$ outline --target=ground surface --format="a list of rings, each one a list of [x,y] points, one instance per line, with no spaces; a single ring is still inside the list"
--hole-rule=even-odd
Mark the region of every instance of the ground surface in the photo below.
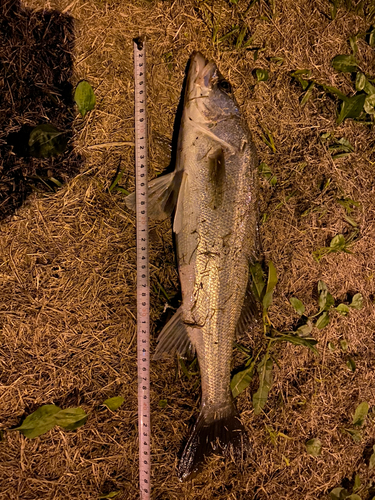
[[[115,490],[119,499],[138,499],[136,346],[135,333],[135,220],[125,207],[123,192],[108,189],[119,170],[124,172],[120,185],[130,191],[134,188],[133,147],[113,143],[133,142],[133,84],[132,37],[147,34],[150,179],[164,170],[169,162],[174,120],[188,59],[194,49],[215,60],[231,83],[242,112],[249,125],[261,161],[267,163],[278,180],[274,187],[260,174],[260,230],[265,260],[275,263],[279,280],[269,315],[278,330],[291,330],[299,320],[288,299],[294,295],[304,302],[308,315],[317,312],[317,282],[322,279],[337,302],[348,302],[355,293],[363,294],[364,306],[344,317],[333,311],[329,325],[321,330],[314,328],[319,357],[304,347],[281,343],[274,350],[274,380],[264,412],[254,416],[251,399],[259,384],[257,377],[236,402],[250,437],[253,452],[241,465],[215,457],[194,481],[180,485],[175,472],[180,450],[199,407],[198,375],[187,378],[174,360],[152,365],[153,499],[259,499],[318,500],[328,498],[329,491],[343,484],[351,493],[356,473],[361,477],[361,499],[372,499],[373,474],[368,465],[375,439],[375,316],[373,303],[375,292],[375,143],[372,126],[348,120],[336,125],[338,99],[316,85],[308,102],[302,106],[303,89],[289,73],[307,68],[316,82],[336,87],[349,96],[355,92],[351,75],[336,72],[329,63],[335,55],[352,53],[348,39],[375,24],[373,2],[340,2],[335,16],[329,0],[245,1],[141,1],[28,0],[22,4],[3,0],[3,15],[8,16],[7,47],[1,71],[1,146],[2,162],[0,198],[3,209],[0,232],[0,428],[4,430],[0,446],[0,498],[16,500],[93,499]],[[166,292],[172,303],[179,290],[170,226],[168,221],[151,225],[152,347],[165,317]],[[47,120],[66,130],[71,140],[67,152],[51,160],[29,160],[13,149],[9,135]],[[40,406],[49,402],[64,408],[80,406],[90,415],[86,424],[72,433],[56,428],[32,440],[10,430]],[[82,78],[91,82],[98,100],[95,109],[82,120],[73,105],[70,91]],[[327,245],[339,233],[352,240],[351,253],[330,253],[317,262],[311,253]],[[354,410],[364,400],[371,406],[358,442],[342,429],[351,427]],[[375,54],[363,37],[357,40],[357,57],[363,71],[375,77]],[[345,137],[353,147],[353,153],[334,161],[328,146]],[[256,328],[241,342],[254,350],[266,345],[261,328]],[[123,395],[125,403],[114,413],[101,406],[106,397]],[[322,454],[316,458],[306,453],[305,441],[318,437],[322,443]],[[35,181],[35,175],[56,178],[64,184],[58,191]],[[257,83],[253,69],[268,69],[269,80]],[[241,29],[249,43],[247,48],[234,45]],[[357,201],[350,214],[337,200]],[[239,29],[220,43],[213,42],[230,31],[236,25]],[[272,134],[274,151],[263,139]],[[356,364],[355,372],[347,367],[349,356]],[[340,340],[347,340],[347,351],[340,349]],[[327,143],[320,136],[331,133]],[[236,365],[244,359],[236,353]]]

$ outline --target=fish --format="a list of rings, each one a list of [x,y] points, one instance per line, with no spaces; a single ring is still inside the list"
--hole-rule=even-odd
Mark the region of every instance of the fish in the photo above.
[[[222,75],[214,62],[208,60],[198,51],[191,56],[187,74],[174,170],[151,181],[149,185],[149,216],[161,220],[172,215],[182,299],[181,305],[161,331],[153,359],[158,360],[169,354],[177,353],[184,357],[188,352],[196,353],[200,370],[202,395],[200,413],[182,454],[177,473],[181,481],[193,478],[202,468],[206,457],[213,453],[241,455],[249,448],[248,436],[236,410],[230,386],[233,345],[236,337],[255,324],[258,311],[249,268],[259,257],[257,168],[258,164],[256,150],[247,125],[241,114],[230,84]],[[126,205],[134,210],[135,193],[127,196]]]

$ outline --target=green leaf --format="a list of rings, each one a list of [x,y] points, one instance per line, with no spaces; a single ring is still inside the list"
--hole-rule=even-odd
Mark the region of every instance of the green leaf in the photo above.
[[[309,440],[306,442],[306,447],[307,453],[315,457],[319,456],[321,453],[322,448],[322,444],[320,440],[318,438],[314,438]]]
[[[332,160],[335,161],[342,158],[348,157],[351,153],[347,152],[343,152],[345,153],[339,153],[332,156]]]
[[[274,63],[279,66],[283,64],[284,60],[284,58],[276,56],[277,57],[271,57],[270,61]]]
[[[263,307],[266,312],[272,303],[272,297],[274,289],[277,283],[277,272],[272,262],[270,261],[268,266],[269,270],[268,275],[268,280],[265,294],[263,298]]]
[[[273,175],[272,171],[268,165],[264,162],[262,162],[259,166],[259,171],[269,182],[272,186],[276,185],[277,181],[277,178]]]
[[[328,150],[334,152],[340,152],[349,153],[353,151],[354,149],[353,147],[348,140],[343,137],[333,144],[328,147]]]
[[[321,139],[326,140],[330,138],[332,134],[330,133],[332,132],[325,132],[327,133],[322,133],[320,137]]]
[[[57,179],[53,177],[49,177],[49,180],[54,183],[57,187],[62,187],[63,185],[64,184]]]
[[[289,299],[292,306],[299,315],[301,316],[303,315],[305,311],[305,306],[298,298],[292,297]]]
[[[304,92],[307,89],[311,83],[310,81],[305,79],[300,76],[305,74],[308,79],[311,75],[311,71],[307,69],[303,69],[301,70],[297,70],[291,73],[291,75],[301,86]]]
[[[328,345],[328,347],[331,352],[334,351],[335,351],[336,348],[333,342],[329,342]]]
[[[351,307],[358,310],[362,309],[363,305],[363,296],[359,293],[358,293],[353,296],[350,306]]]
[[[168,401],[165,399],[161,400],[160,399],[158,404],[160,408],[166,408],[168,405]]]
[[[340,100],[345,101],[349,99],[349,98],[338,89],[334,87],[330,86],[327,86],[323,84],[320,84],[320,85],[326,92],[331,93],[337,96]]]
[[[300,337],[304,338],[309,337],[309,335],[312,331],[313,326],[311,320],[308,320],[306,324],[299,326],[295,333]]]
[[[250,365],[243,370],[235,374],[232,379],[230,385],[233,397],[234,399],[245,390],[250,384],[252,380],[254,375],[255,361],[251,361]]]
[[[259,172],[267,179],[268,179],[272,176],[272,172],[269,166],[265,162],[261,162],[259,166]]]
[[[326,301],[325,305],[324,310],[327,311],[334,305],[334,300],[333,296],[329,293],[327,293]]]
[[[362,91],[365,87],[365,86],[367,79],[365,75],[361,72],[357,72],[356,78],[355,85],[357,91]]]
[[[113,491],[107,494],[104,494],[99,497],[99,500],[103,499],[107,499],[114,498],[120,493],[120,489],[119,491]]]
[[[354,360],[352,359],[354,358],[349,357],[348,362],[347,360],[346,365],[350,371],[354,372],[356,368],[356,365]]]
[[[272,385],[272,376],[273,362],[269,357],[268,352],[263,358],[257,367],[257,371],[259,375],[259,388],[257,392],[253,395],[253,400],[254,414],[256,415],[260,414],[266,403],[270,389]]]
[[[301,101],[301,106],[303,107],[307,102],[310,98],[312,94],[312,92],[315,86],[315,82],[311,82],[307,88],[306,92],[304,96]]]
[[[340,340],[340,346],[343,351],[346,352],[348,348],[348,342],[344,339],[342,340]]]
[[[327,286],[324,281],[319,280],[318,283],[318,290],[319,296],[318,303],[320,310],[320,312],[325,310],[326,309],[327,299],[329,293],[327,287]]]
[[[330,496],[331,500],[346,500],[349,494],[347,490],[341,487],[339,487],[334,489],[330,492]]]
[[[193,367],[195,366],[197,362],[197,358],[194,359],[189,366],[189,368],[187,368],[187,367],[183,359],[183,358],[180,357],[178,358],[181,369],[185,376],[189,379],[192,379],[190,378],[198,373],[196,372],[192,372]]]
[[[21,432],[26,438],[32,439],[40,435],[44,434],[53,428],[56,424],[55,415],[61,411],[59,407],[55,405],[43,405],[34,412],[27,417],[20,426],[10,430],[17,430]]]
[[[355,477],[353,489],[353,491],[355,491],[359,489],[361,485],[361,480],[359,474],[356,474]]]
[[[253,290],[254,294],[259,301],[262,299],[264,290],[266,285],[265,284],[263,272],[261,264],[257,261],[256,263],[250,266],[250,272],[252,277],[253,283]]]
[[[369,469],[371,469],[375,468],[375,445],[373,445],[373,452],[371,456],[370,455],[369,464]]]
[[[295,345],[299,345],[307,347],[316,354],[318,354],[318,350],[314,347],[318,342],[313,338],[309,338],[296,336],[291,334],[292,335],[283,335],[275,337],[272,338],[272,341],[278,342],[285,341],[289,342]]]
[[[45,158],[60,154],[65,151],[68,141],[65,133],[59,130],[54,126],[50,124],[41,124],[31,130],[28,142],[30,156],[38,158]]]
[[[245,44],[244,41],[248,31],[248,27],[244,24],[241,28],[241,29],[237,38],[235,46],[238,51],[241,47],[244,48],[251,44],[252,42],[252,36]]]
[[[346,138],[343,137],[338,140],[338,142],[339,144],[346,147],[348,151],[353,151],[354,148],[353,147],[351,144]]]
[[[357,37],[355,36],[353,36],[349,38],[349,41],[353,54],[357,54],[358,50],[357,41]]]
[[[76,88],[74,95],[74,100],[76,103],[79,111],[83,118],[85,117],[86,113],[94,108],[96,103],[96,98],[93,90],[91,86],[87,81],[83,80],[84,81],[79,82]]]
[[[329,321],[329,313],[325,311],[318,319],[315,326],[319,329],[322,329],[328,325]]]
[[[299,82],[301,86],[303,91],[306,91],[310,84],[310,82],[309,81],[304,79],[299,76],[294,76],[295,80]]]
[[[336,309],[341,315],[346,316],[349,312],[349,306],[346,305],[346,304],[340,303],[336,308]]]
[[[364,105],[366,97],[366,94],[357,94],[352,97],[347,98],[342,104],[339,116],[338,115],[337,123],[338,125],[342,123],[346,118],[356,118],[360,116],[363,110]]]
[[[345,432],[351,436],[354,442],[358,443],[361,441],[362,437],[360,430],[354,429],[343,429]]]
[[[234,343],[234,348],[238,349],[239,351],[243,353],[249,357],[251,357],[251,352],[253,351],[247,347],[243,345],[236,343]],[[246,363],[246,365],[247,367],[249,363]]]
[[[362,500],[362,498],[358,495],[354,493],[353,493],[347,497],[347,500]]]
[[[368,403],[366,401],[359,404],[356,409],[353,418],[353,425],[356,426],[362,426],[364,423],[368,413],[369,407]]]
[[[301,70],[297,70],[292,73],[291,72],[291,76],[295,77],[296,76],[303,75],[307,75],[307,77],[310,77],[311,75],[311,70],[307,69],[299,69]]]
[[[123,176],[124,172],[125,171],[123,171],[118,172],[118,173],[108,189],[110,193],[111,192],[114,190],[121,180]]]
[[[75,408],[69,408],[62,410],[54,415],[56,425],[60,426],[67,430],[74,430],[82,426],[86,423],[88,416],[82,408],[79,407]]]
[[[263,69],[256,69],[255,71],[258,82],[265,81],[266,81],[269,79],[269,75],[267,70]]]
[[[276,153],[276,148],[273,137],[272,133],[270,131],[266,130],[266,135],[267,133],[268,139],[263,133],[261,137],[264,143],[271,149],[273,153]]]
[[[371,95],[375,94],[375,87],[366,79],[365,85],[363,90],[366,94]]]
[[[337,234],[331,241],[330,244],[330,248],[337,252],[345,249],[346,245],[345,237],[341,234]]]
[[[103,403],[109,409],[112,411],[115,411],[122,405],[125,400],[126,399],[121,396],[116,396],[105,400]]]
[[[338,199],[336,200],[345,210],[348,214],[351,214],[352,211],[360,206],[360,203],[355,201],[350,198],[341,198],[343,199]]]
[[[356,71],[358,66],[358,63],[353,55],[337,55],[332,59],[331,64],[333,68],[337,71],[342,72],[347,72],[351,73]]]
[[[375,47],[375,26],[368,34],[368,40],[367,40],[370,47]]]
[[[218,43],[222,43],[222,42],[230,37],[239,31],[239,26],[234,26],[233,29],[228,32],[217,40]],[[216,35],[219,28],[218,24],[215,30],[213,38],[213,41],[215,41]]]
[[[357,228],[358,226],[358,225],[353,218],[345,214],[344,215],[344,219],[351,225],[353,226],[351,227]]]
[[[371,94],[366,97],[364,104],[364,109],[366,113],[371,114],[375,114],[375,94]]]

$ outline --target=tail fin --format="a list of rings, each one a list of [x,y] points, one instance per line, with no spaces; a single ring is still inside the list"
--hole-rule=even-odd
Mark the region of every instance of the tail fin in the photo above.
[[[178,476],[181,481],[194,477],[200,470],[204,462],[204,458],[211,454],[215,453],[223,455],[227,455],[231,453],[236,457],[242,456],[248,447],[248,438],[245,430],[239,418],[233,403],[223,410],[213,409],[207,406],[203,408],[199,416],[183,452],[178,469]]]

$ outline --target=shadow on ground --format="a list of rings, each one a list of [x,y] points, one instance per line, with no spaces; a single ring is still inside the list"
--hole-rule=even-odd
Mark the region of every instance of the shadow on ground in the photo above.
[[[83,160],[73,151],[72,136],[72,122],[74,118],[72,87],[74,35],[73,17],[56,11],[34,11],[24,8],[18,0],[5,1],[0,4],[0,84],[0,220],[12,214],[25,200],[32,190],[49,191],[57,189],[58,185],[78,173]],[[35,158],[29,147],[30,132],[37,126],[46,123],[52,125],[62,132],[63,139],[67,146],[62,154],[45,158]]]

